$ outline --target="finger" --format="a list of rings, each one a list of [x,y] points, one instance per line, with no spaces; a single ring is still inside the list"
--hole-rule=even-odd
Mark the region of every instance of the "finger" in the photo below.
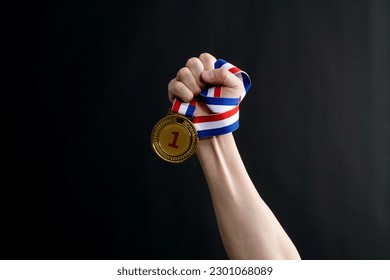
[[[196,95],[198,95],[201,91],[201,89],[195,77],[191,71],[188,67],[184,67],[180,69],[177,74],[176,80],[181,82],[191,91]]]
[[[200,77],[202,72],[204,71],[204,67],[202,62],[199,58],[193,57],[187,60],[186,66],[191,72],[195,79],[199,87],[199,88],[203,89],[207,86],[206,85],[202,80]]]
[[[180,81],[175,80],[177,79],[173,79],[169,82],[168,87],[168,93],[169,99],[172,103],[176,98],[178,98],[185,102],[189,102],[193,100],[194,96],[193,92],[183,83]]]
[[[219,85],[230,88],[237,88],[242,86],[242,83],[238,77],[237,77],[226,69],[222,68],[218,68],[220,69],[208,70],[210,71],[204,71],[201,76],[202,80],[206,83],[213,85]]]
[[[204,70],[210,70],[214,69],[214,64],[216,60],[216,58],[210,54],[208,53],[202,53],[199,57],[200,61],[204,64],[203,65]]]

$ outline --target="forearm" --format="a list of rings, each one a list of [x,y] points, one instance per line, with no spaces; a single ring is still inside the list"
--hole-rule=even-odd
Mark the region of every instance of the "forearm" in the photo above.
[[[200,140],[198,148],[198,157],[208,183],[221,236],[223,243],[228,254],[231,259],[299,259],[299,255],[295,247],[269,208],[261,198],[253,184],[244,166],[234,140],[233,135],[231,133],[224,135]]]

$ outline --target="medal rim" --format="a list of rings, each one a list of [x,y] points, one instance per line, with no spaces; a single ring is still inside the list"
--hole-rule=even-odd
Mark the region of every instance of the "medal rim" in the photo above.
[[[152,130],[151,137],[151,144],[154,151],[161,159],[170,163],[181,163],[183,162],[195,154],[198,143],[198,138],[196,129],[190,119],[182,115],[176,114],[169,114],[158,121],[155,125]],[[163,150],[160,144],[159,137],[162,130],[166,127],[173,124],[177,124],[182,126],[189,132],[190,138],[190,144],[188,148],[185,153],[175,156],[169,154],[164,151]],[[178,117],[184,121],[182,122],[177,122]]]

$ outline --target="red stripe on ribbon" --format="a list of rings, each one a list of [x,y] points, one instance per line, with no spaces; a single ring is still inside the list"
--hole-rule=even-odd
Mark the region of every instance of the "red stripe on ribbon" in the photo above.
[[[216,114],[212,115],[202,116],[195,116],[193,120],[193,123],[198,123],[207,122],[218,121],[223,120],[229,117],[230,117],[239,111],[239,105],[237,105],[237,106],[230,110],[223,113]]]
[[[230,72],[234,74],[242,70],[240,70],[240,69],[234,66],[235,67],[231,67],[231,68],[227,70]]]
[[[215,86],[214,93],[214,97],[221,97],[222,87],[220,86]]]
[[[177,99],[175,99],[175,100],[172,107],[171,111],[175,113],[178,113],[179,109],[181,105],[181,102]]]

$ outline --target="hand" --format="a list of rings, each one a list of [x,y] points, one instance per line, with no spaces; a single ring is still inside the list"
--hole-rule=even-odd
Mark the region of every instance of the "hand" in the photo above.
[[[178,98],[185,102],[189,102],[198,97],[202,90],[217,85],[222,86],[222,97],[226,97],[235,98],[239,97],[242,91],[245,90],[242,81],[227,70],[222,68],[218,69],[214,69],[215,57],[207,53],[203,53],[197,58],[195,57],[188,59],[186,65],[177,72],[177,76],[168,83],[168,95],[171,102]],[[200,116],[213,114],[203,101],[198,101],[197,107],[195,112],[195,116]]]

